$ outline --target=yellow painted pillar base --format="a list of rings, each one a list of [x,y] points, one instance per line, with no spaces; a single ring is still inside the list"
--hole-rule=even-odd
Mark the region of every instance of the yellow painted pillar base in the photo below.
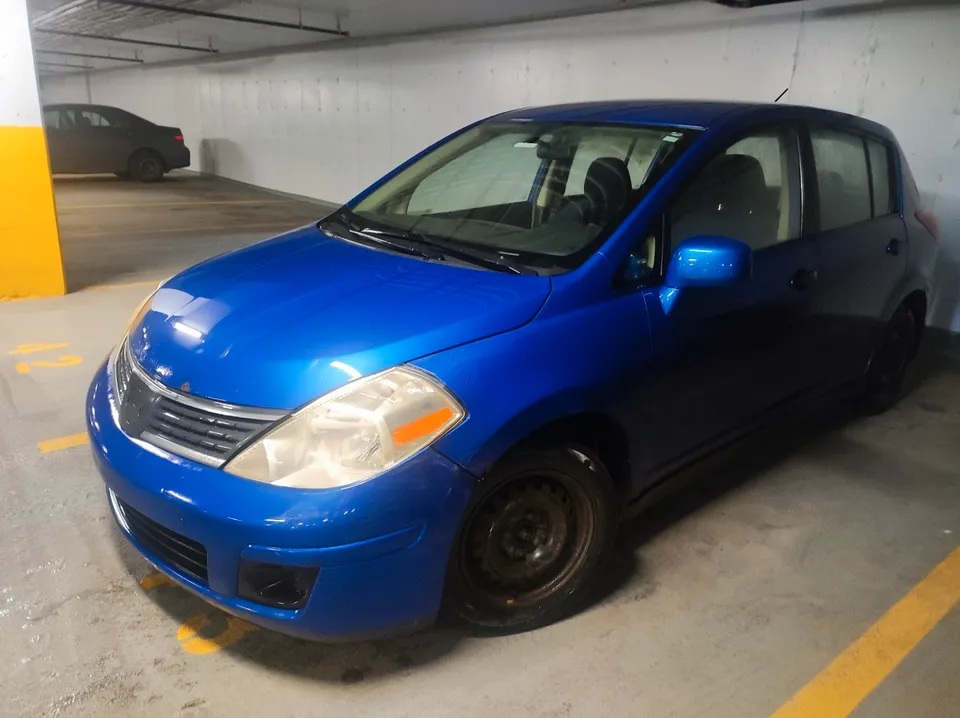
[[[0,300],[64,294],[65,286],[51,176],[43,127],[0,126]]]

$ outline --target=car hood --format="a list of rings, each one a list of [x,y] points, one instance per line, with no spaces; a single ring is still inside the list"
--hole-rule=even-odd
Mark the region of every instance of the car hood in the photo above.
[[[235,404],[278,409],[293,409],[359,376],[367,375],[458,345],[513,329],[533,319],[550,292],[548,277],[517,275],[420,260],[334,239],[312,225],[204,262],[174,277],[159,289],[129,338],[132,354],[145,370],[164,384],[187,393]]]

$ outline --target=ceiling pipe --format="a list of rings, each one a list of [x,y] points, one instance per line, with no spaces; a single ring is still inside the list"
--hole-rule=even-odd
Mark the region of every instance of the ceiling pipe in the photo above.
[[[154,10],[190,16],[245,23],[276,28],[332,35],[342,37],[349,37],[349,32],[339,29],[323,28],[301,23],[291,23],[202,10],[183,6],[173,6],[141,0],[97,0],[98,3],[104,3],[136,8]]]
[[[145,62],[141,59],[135,58],[119,57],[108,55],[95,54],[63,51],[39,49],[36,53],[60,55],[75,57],[99,59],[121,62],[141,63]]]
[[[146,46],[167,48],[185,51],[209,53],[217,54],[219,50],[208,47],[202,47],[145,40],[141,40],[78,32],[39,28],[35,28],[33,32],[69,37],[142,45]]]

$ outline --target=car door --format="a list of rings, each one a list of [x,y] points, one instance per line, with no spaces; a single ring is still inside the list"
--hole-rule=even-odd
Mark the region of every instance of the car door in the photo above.
[[[853,380],[864,371],[878,331],[882,326],[885,313],[906,271],[907,251],[905,227],[899,213],[892,148],[883,141],[840,129],[812,127],[809,136],[809,150],[814,168],[817,226],[815,240],[821,266],[816,309],[826,333],[823,341],[831,348],[824,356],[831,380],[838,382]]]
[[[670,203],[658,234],[645,238],[636,252],[641,264],[649,266],[653,260],[652,243],[662,245],[665,257],[685,240],[701,236],[722,236],[742,241],[753,249],[753,270],[751,279],[704,297],[702,315],[676,316],[665,301],[669,288],[650,285],[643,290],[651,327],[651,341],[655,358],[641,392],[633,398],[631,422],[642,444],[642,473],[652,481],[698,454],[726,441],[811,388],[817,373],[809,366],[819,348],[811,343],[815,333],[810,290],[817,274],[816,256],[812,242],[802,237],[799,145],[797,133],[790,127],[767,127],[748,134],[711,159]]]
[[[76,171],[86,173],[118,172],[125,170],[125,161],[121,159],[126,138],[125,132],[111,123],[100,110],[88,107],[76,107],[71,110],[73,118],[73,126],[71,139],[72,151],[76,158]]]
[[[101,166],[108,172],[127,172],[131,155],[141,147],[150,145],[152,139],[146,129],[149,125],[138,118],[115,108],[105,107],[97,107],[96,112],[99,116],[99,125],[95,125],[100,131]]]

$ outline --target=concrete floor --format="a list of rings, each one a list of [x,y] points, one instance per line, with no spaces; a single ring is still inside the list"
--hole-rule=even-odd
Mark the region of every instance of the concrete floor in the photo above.
[[[141,184],[126,182],[112,176],[58,176],[54,182],[62,249],[69,291],[95,286],[164,278],[201,260],[315,220],[330,206],[183,172],[173,172],[156,184]]]
[[[82,407],[88,381],[152,283],[203,257],[305,222],[321,212],[317,206],[211,180],[183,177],[153,186],[75,179],[56,183],[71,296],[0,304],[0,716],[307,716],[604,716],[741,718],[772,715],[958,546],[960,523],[960,361],[927,348],[915,374],[915,387],[894,411],[866,420],[837,411],[781,432],[629,523],[622,532],[615,560],[592,608],[556,626],[507,638],[476,638],[443,628],[400,639],[351,645],[313,645],[237,624],[194,597],[166,583],[121,539],[111,518],[87,447],[40,443],[83,432]],[[852,715],[923,718],[960,715],[960,610],[955,606]]]

